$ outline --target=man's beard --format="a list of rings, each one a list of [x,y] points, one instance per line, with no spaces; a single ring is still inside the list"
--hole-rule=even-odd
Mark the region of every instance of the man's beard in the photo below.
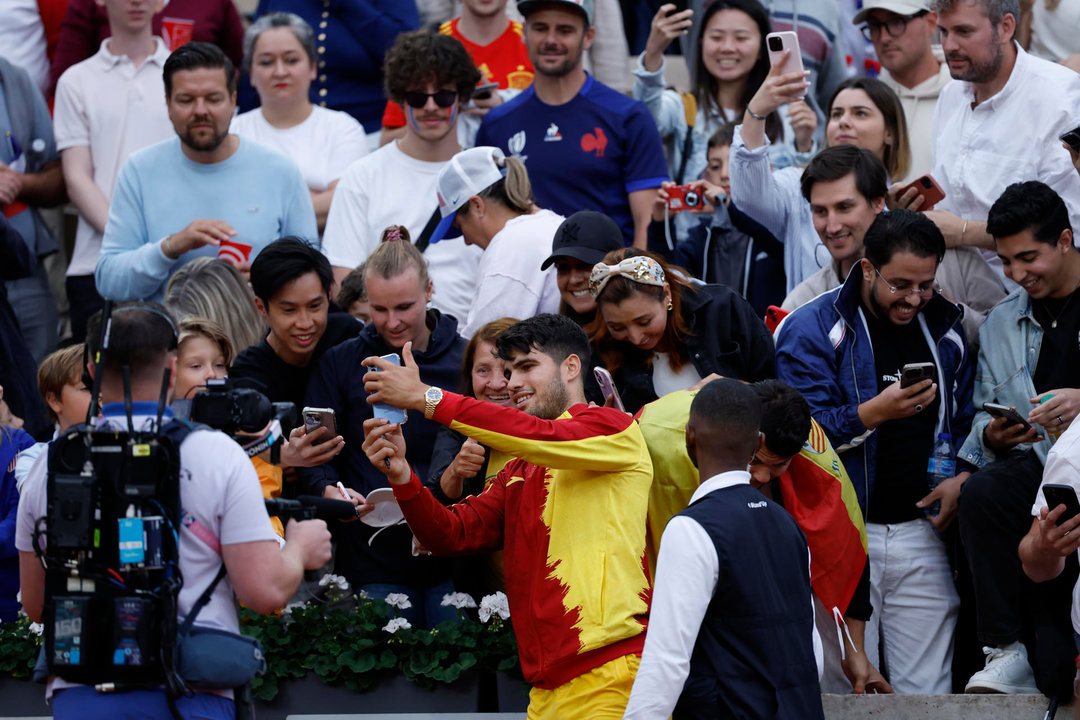
[[[984,63],[977,63],[969,57],[966,58],[969,64],[967,69],[959,75],[953,75],[954,79],[975,83],[985,83],[990,81],[996,76],[1000,69],[1003,61],[1003,51],[1001,45],[995,45],[995,54],[990,60]]]
[[[565,412],[569,404],[568,393],[565,386],[557,379],[547,385],[542,394],[537,390],[532,405],[527,413],[537,418],[552,420],[557,418]]]
[[[215,125],[215,133],[210,139],[201,141],[196,141],[190,129],[186,129],[184,134],[180,136],[181,142],[193,150],[200,152],[212,152],[218,148],[225,140],[229,136],[228,127],[223,133],[217,134]]]

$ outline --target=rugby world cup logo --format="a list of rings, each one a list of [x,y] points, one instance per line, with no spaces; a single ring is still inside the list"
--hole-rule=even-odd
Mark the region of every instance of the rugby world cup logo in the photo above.
[[[526,134],[523,129],[511,136],[508,142],[508,148],[512,157],[514,157],[524,162],[528,158],[523,153],[526,143]]]

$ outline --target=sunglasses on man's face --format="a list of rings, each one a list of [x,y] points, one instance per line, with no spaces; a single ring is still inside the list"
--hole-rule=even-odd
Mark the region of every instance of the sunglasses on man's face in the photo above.
[[[437,106],[441,108],[446,108],[452,106],[457,100],[457,93],[452,90],[447,90],[443,89],[433,93],[428,93],[416,91],[409,91],[404,93],[405,102],[410,106],[417,109],[422,108],[426,105],[429,98],[433,98]]]

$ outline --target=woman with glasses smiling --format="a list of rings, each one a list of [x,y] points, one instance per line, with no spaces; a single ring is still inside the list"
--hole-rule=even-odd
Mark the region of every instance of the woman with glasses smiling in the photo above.
[[[264,145],[285,154],[296,162],[310,191],[320,233],[324,228],[337,181],[352,162],[368,154],[368,146],[362,126],[347,113],[314,105],[309,99],[310,86],[317,76],[317,56],[313,30],[309,24],[293,13],[275,12],[262,17],[250,26],[244,37],[244,66],[260,99],[260,107],[239,115],[233,121],[229,130],[244,139]]]

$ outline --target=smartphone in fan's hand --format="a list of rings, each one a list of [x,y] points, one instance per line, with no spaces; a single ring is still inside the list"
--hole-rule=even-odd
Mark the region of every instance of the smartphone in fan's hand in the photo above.
[[[407,414],[404,409],[398,408],[385,403],[375,403],[372,405],[373,411],[373,416],[377,418],[384,418],[393,423],[401,424],[407,422]],[[401,365],[401,361],[398,353],[390,353],[380,358],[396,365]],[[371,366],[369,370],[379,372],[379,368],[375,366]]]

